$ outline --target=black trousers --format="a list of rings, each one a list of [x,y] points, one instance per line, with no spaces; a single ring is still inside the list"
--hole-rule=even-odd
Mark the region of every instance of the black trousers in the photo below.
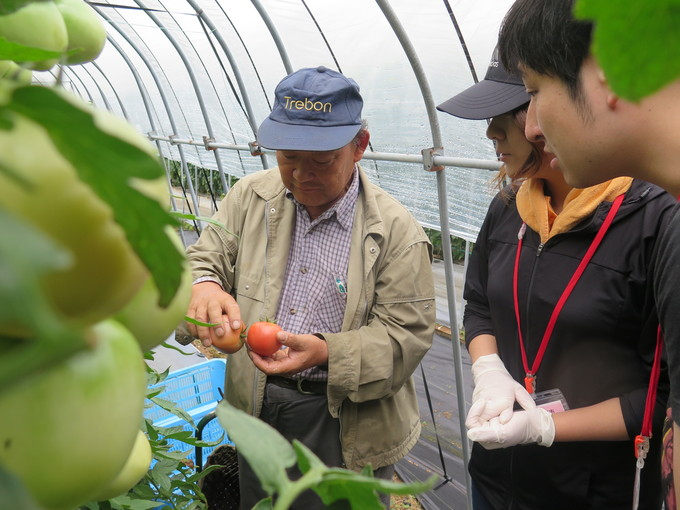
[[[260,418],[278,431],[289,441],[296,439],[312,450],[328,467],[344,467],[340,439],[340,421],[329,414],[326,396],[302,394],[293,389],[284,388],[271,384],[267,384]],[[259,480],[243,457],[239,455],[240,510],[249,510],[259,501],[268,496],[261,488]],[[309,490],[301,494],[290,508],[293,510],[350,509],[350,505],[345,501],[339,501],[327,508],[313,491]],[[394,472],[394,466],[390,464],[373,472],[376,477],[391,480]],[[302,476],[296,465],[288,470],[290,479],[296,479]],[[389,495],[381,495],[381,500],[389,510]]]

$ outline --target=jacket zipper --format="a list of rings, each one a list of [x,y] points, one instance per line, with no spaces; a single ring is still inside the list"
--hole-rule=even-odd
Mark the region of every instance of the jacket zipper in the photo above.
[[[537,268],[538,260],[543,250],[545,243],[539,243],[536,253],[536,257],[533,263],[529,285],[526,297],[525,318],[526,330],[525,328],[526,339],[530,338],[530,328],[531,322],[529,318],[530,316],[530,296],[532,295],[533,287],[535,280],[535,276]]]

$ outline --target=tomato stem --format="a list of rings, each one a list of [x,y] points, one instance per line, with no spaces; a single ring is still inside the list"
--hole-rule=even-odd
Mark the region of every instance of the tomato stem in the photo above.
[[[321,467],[312,468],[299,479],[289,484],[287,484],[283,491],[280,493],[273,510],[287,510],[298,496],[307,489],[311,489],[317,486],[323,477],[323,473],[327,470],[326,466],[319,466]]]

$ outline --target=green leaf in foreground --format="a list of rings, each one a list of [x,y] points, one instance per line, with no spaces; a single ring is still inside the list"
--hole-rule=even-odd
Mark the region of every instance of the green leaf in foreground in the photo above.
[[[0,358],[0,391],[4,391],[27,375],[59,362],[86,346],[83,332],[71,328],[57,315],[44,295],[40,280],[41,275],[65,267],[72,262],[70,255],[31,225],[11,215],[0,208],[0,303],[0,325],[5,331],[17,328],[25,332],[20,339],[3,339],[0,334],[0,345],[9,345]]]
[[[676,0],[628,0],[621,2],[614,2],[610,0],[578,0],[573,11],[577,18],[593,20],[595,24],[592,50],[604,72],[613,91],[627,100],[637,101],[661,88],[680,76],[680,2]]]
[[[46,129],[55,145],[77,170],[80,177],[113,209],[116,220],[125,231],[130,243],[151,274],[160,294],[159,305],[167,306],[179,287],[184,257],[165,230],[165,226],[175,226],[177,222],[158,202],[139,192],[129,185],[131,178],[154,179],[164,175],[164,169],[157,159],[135,146],[100,130],[95,124],[92,114],[86,110],[76,107],[53,90],[45,87],[23,87],[16,90],[8,107],[38,123]]]
[[[283,492],[290,484],[286,471],[287,468],[295,464],[296,457],[293,449],[289,442],[274,429],[262,421],[232,406],[225,401],[221,401],[216,408],[217,417],[240,453],[246,459],[261,482],[264,490],[270,494]]]
[[[340,468],[329,468],[308,448],[298,441],[293,441],[292,446],[272,427],[222,401],[217,408],[217,416],[239,452],[244,456],[255,472],[266,491],[272,495],[276,494],[276,501],[273,508],[279,510],[287,509],[295,498],[305,490],[312,489],[320,496],[326,505],[341,499],[349,500],[354,510],[378,510],[384,508],[378,496],[377,492],[400,494],[415,494],[423,492],[431,488],[436,480],[436,475],[425,481],[407,484],[374,478],[370,467],[360,473]],[[286,469],[295,463],[295,457],[303,477],[293,481],[288,480]],[[260,502],[256,508],[272,508],[268,499]]]
[[[18,63],[25,62],[32,62],[60,58],[62,53],[26,46],[9,41],[0,36],[0,60],[12,60]]]

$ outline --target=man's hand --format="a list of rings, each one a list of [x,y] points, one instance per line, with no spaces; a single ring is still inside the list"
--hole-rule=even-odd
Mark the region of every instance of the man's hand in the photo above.
[[[555,436],[555,426],[550,412],[538,407],[527,410],[515,412],[507,423],[502,424],[497,417],[480,426],[469,429],[467,435],[470,440],[478,442],[487,449],[498,449],[523,444],[537,443],[542,446],[551,446]]]
[[[328,347],[324,340],[314,335],[308,334],[301,334],[297,335],[283,331],[277,333],[277,339],[283,344],[284,348],[277,351],[270,357],[263,357],[249,350],[248,353],[256,367],[268,375],[275,375],[290,376],[312,367],[326,363],[328,359]]]
[[[191,334],[198,338],[207,346],[211,345],[211,334],[218,337],[224,336],[226,328],[230,327],[235,330],[240,329],[241,325],[240,309],[234,298],[228,293],[224,291],[220,285],[214,282],[207,281],[193,285],[191,301],[187,312],[188,316],[201,322],[218,324],[214,327],[198,326],[188,322],[188,329]]]
[[[500,424],[508,423],[513,414],[513,408],[516,400],[524,409],[534,408],[535,404],[531,396],[521,384],[514,380],[505,367],[502,361],[497,354],[490,354],[479,357],[472,365],[472,372],[475,385],[472,398],[472,405],[467,415],[466,428],[478,427],[492,419],[497,418]]]

